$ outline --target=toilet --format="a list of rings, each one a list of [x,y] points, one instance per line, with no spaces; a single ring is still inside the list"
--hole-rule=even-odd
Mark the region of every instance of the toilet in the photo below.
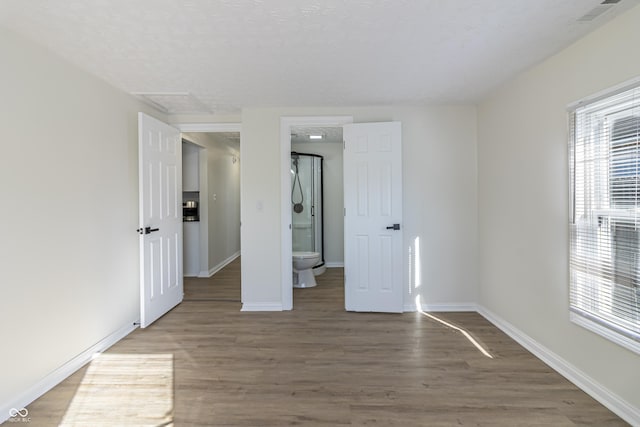
[[[317,285],[312,268],[320,261],[320,253],[316,252],[292,252],[293,264],[293,287],[298,288],[309,288]]]

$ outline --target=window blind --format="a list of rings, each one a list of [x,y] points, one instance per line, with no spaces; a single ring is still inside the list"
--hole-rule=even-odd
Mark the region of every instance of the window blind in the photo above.
[[[640,151],[640,85],[615,94],[582,104],[570,111],[570,268],[570,310],[575,316],[598,325],[594,329],[616,334],[640,344]]]

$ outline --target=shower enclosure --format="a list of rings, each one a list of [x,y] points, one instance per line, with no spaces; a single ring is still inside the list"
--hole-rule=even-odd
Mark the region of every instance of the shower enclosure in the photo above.
[[[294,252],[317,252],[321,255],[319,264],[314,267],[314,272],[319,273],[316,269],[324,266],[323,241],[323,197],[322,176],[323,159],[320,155],[291,152],[291,192],[292,214],[292,248]]]

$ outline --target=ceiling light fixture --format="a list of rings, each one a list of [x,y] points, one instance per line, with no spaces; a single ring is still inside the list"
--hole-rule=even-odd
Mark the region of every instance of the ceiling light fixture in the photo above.
[[[309,139],[312,140],[318,140],[323,139],[323,135],[309,135]]]

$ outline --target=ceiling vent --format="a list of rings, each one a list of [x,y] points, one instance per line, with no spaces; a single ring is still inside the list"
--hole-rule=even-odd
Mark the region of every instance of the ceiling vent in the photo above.
[[[592,21],[599,16],[603,14],[610,9],[622,0],[604,0],[601,4],[597,6],[585,14],[585,15],[578,19],[579,23],[580,21],[585,22]]]
[[[210,113],[210,109],[198,99],[190,93],[186,92],[159,92],[155,93],[151,92],[132,92],[132,94],[140,99],[144,102],[167,114],[183,114]]]

